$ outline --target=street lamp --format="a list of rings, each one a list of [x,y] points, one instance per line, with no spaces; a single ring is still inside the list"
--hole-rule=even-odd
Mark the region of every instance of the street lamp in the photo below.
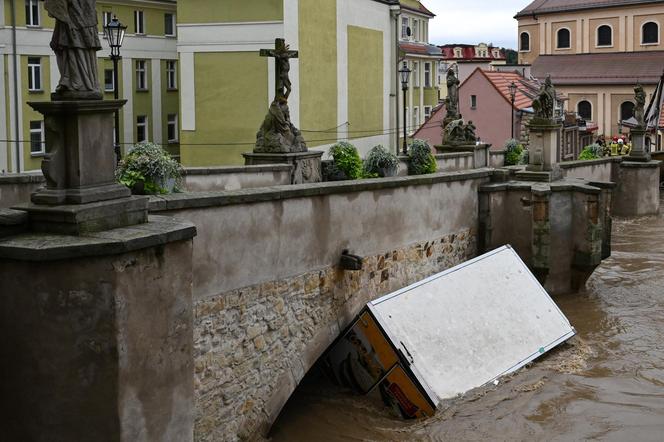
[[[105,37],[108,42],[111,49],[111,53],[110,58],[113,62],[114,94],[115,101],[119,99],[118,74],[118,63],[121,58],[120,53],[127,27],[124,25],[114,16],[111,21],[104,26],[104,33]],[[120,138],[119,129],[119,108],[115,113],[115,139],[114,148],[116,156],[116,160],[119,164],[122,155],[119,142]]]
[[[399,72],[401,80],[403,95],[403,137],[403,155],[407,155],[407,122],[406,99],[406,93],[408,88],[409,78],[411,71],[405,64]]]
[[[511,138],[514,139],[514,107],[517,89],[517,86],[513,80],[510,85],[508,87],[511,100]]]

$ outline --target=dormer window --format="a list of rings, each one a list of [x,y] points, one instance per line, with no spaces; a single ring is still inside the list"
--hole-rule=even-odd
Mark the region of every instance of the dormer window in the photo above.
[[[457,58],[462,58],[462,49],[457,47],[458,48],[454,48],[454,57]]]

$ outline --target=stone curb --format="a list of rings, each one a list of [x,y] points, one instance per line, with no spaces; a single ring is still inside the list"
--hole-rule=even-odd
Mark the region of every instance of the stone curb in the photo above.
[[[234,173],[249,173],[264,172],[285,171],[289,171],[294,167],[289,164],[276,164],[272,165],[260,165],[238,166],[208,167],[192,167],[183,169],[186,176],[201,175],[220,175]]]
[[[430,185],[443,182],[461,181],[488,178],[493,174],[494,169],[488,168],[483,168],[466,171],[444,172],[426,175],[346,181],[339,181],[307,184],[276,186],[225,191],[182,193],[151,197],[149,208],[151,212],[241,204],[263,202],[303,197],[320,196],[373,190],[390,189],[416,185]]]
[[[192,223],[176,221],[169,217],[157,216],[151,216],[148,223],[88,234],[80,236],[72,236],[36,233],[24,233],[0,241],[0,258],[24,261],[49,261],[98,256],[116,255],[179,241],[192,239],[196,234],[196,228]]]

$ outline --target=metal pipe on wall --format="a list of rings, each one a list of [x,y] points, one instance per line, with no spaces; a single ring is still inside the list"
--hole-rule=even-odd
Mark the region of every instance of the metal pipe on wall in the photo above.
[[[16,26],[16,7],[15,0],[10,0],[11,21],[12,33],[12,42],[13,76],[14,80],[13,85],[14,107],[14,128],[16,169],[14,173],[20,173],[21,139],[22,138],[19,123],[20,104],[18,98],[19,94],[18,87],[18,62],[17,49]]]

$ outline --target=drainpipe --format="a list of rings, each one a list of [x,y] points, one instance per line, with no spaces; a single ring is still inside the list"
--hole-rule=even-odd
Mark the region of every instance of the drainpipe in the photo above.
[[[16,153],[15,157],[16,163],[16,173],[21,173],[20,166],[21,145],[20,141],[21,137],[19,123],[19,118],[20,104],[18,101],[18,84],[17,80],[18,76],[18,66],[16,28],[16,9],[15,0],[10,0],[12,35],[12,47],[13,69],[13,75],[14,81],[13,85],[14,107],[14,111],[15,115],[14,120],[14,126],[15,148]]]
[[[395,108],[395,129],[396,127],[395,136],[395,154],[399,156],[399,97],[398,88],[400,80],[399,75],[399,67],[400,63],[399,58],[400,51],[399,40],[399,18],[401,13],[400,6],[401,5],[391,6],[392,14],[395,21],[395,81],[394,86]]]

